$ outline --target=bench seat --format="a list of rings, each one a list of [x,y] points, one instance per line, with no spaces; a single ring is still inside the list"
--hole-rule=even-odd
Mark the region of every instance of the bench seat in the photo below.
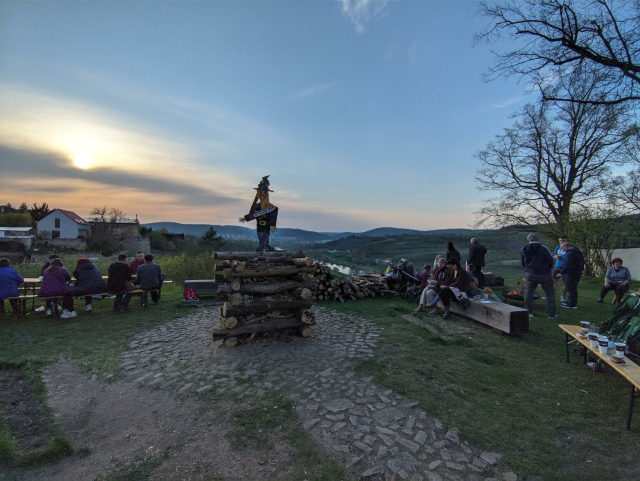
[[[452,302],[450,309],[452,313],[466,317],[489,326],[493,329],[511,335],[520,335],[529,331],[529,312],[525,309],[507,304],[494,301],[487,303],[470,299],[470,305],[465,310],[458,302]]]

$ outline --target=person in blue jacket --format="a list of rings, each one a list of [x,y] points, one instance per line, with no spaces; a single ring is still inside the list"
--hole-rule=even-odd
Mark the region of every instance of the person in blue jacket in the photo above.
[[[0,314],[4,314],[5,310],[4,304],[4,300],[11,297],[15,297],[19,295],[19,284],[23,283],[24,279],[11,265],[10,259],[2,258],[0,261]],[[18,313],[19,311],[17,299],[9,299],[9,301],[14,313]]]
[[[541,285],[545,293],[548,314],[548,318],[557,319],[555,295],[552,273],[554,262],[551,252],[547,246],[538,242],[538,235],[535,233],[529,233],[527,239],[529,243],[521,248],[521,264],[525,269],[526,289],[524,299],[525,307],[529,312],[529,318],[534,317],[531,312],[535,290],[539,284]]]
[[[578,286],[584,270],[584,258],[580,249],[568,242],[564,242],[561,246],[565,253],[563,267],[556,277],[562,277],[566,287],[567,294],[569,298],[566,302],[562,303],[562,307],[567,308],[577,309],[578,295]]]

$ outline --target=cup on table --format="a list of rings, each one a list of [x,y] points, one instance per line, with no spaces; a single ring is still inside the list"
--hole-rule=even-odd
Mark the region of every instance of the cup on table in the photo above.
[[[489,296],[489,295],[488,293],[484,293],[483,296],[485,300],[488,300]]]
[[[615,344],[616,356],[620,357],[624,357],[625,356],[626,348],[626,343],[622,341],[616,341]]]
[[[599,350],[601,354],[606,354],[608,349],[609,341],[608,337],[604,336],[599,336],[598,340],[598,344]]]
[[[596,332],[590,332],[588,335],[591,349],[592,348],[598,347],[598,333]]]
[[[580,323],[582,330],[583,334],[587,334],[589,332],[590,328],[590,322],[586,321],[581,321]]]

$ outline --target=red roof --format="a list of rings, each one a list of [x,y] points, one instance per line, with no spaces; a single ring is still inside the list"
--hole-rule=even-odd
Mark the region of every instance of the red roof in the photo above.
[[[89,225],[84,219],[77,214],[71,211],[60,209],[55,209],[54,211],[56,210],[61,212],[75,222],[79,224],[85,225]]]

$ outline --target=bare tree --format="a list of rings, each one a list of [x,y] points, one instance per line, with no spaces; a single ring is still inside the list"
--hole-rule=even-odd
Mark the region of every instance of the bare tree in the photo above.
[[[528,104],[515,116],[518,120],[501,134],[483,150],[475,154],[482,164],[476,176],[482,190],[497,192],[497,197],[490,199],[480,211],[481,217],[479,224],[490,221],[496,226],[519,225],[560,224],[569,221],[573,206],[586,208],[599,201],[608,202],[607,193],[602,187],[610,178],[610,166],[628,163],[627,146],[637,133],[637,126],[627,127],[627,107],[620,105],[596,105],[578,102],[541,102],[537,104]],[[589,82],[580,82],[575,85],[565,85],[568,98],[585,99],[591,94]]]
[[[90,212],[89,215],[92,217],[96,220],[98,220],[102,222],[106,222],[107,218],[108,209],[107,206],[99,207],[95,206]]]
[[[614,104],[640,100],[640,0],[617,1],[607,0],[510,0],[500,3],[481,1],[480,14],[489,18],[490,23],[486,29],[475,36],[474,42],[492,42],[502,38],[516,41],[517,48],[504,52],[496,52],[497,62],[489,70],[486,79],[491,80],[501,76],[513,76],[529,78],[540,89],[545,100],[600,104]],[[555,77],[574,75],[589,75],[598,80],[597,85],[588,98],[576,98],[563,95],[555,89]]]
[[[108,210],[108,215],[110,222],[117,222],[121,220],[125,220],[127,214],[121,210],[116,208],[112,208]]]

